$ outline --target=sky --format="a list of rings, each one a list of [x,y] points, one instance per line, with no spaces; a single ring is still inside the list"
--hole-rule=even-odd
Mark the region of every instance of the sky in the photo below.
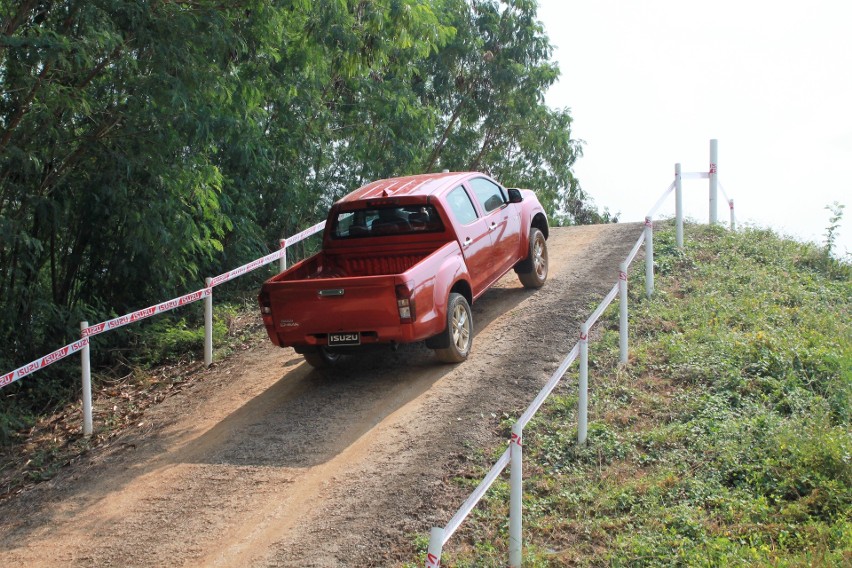
[[[838,201],[847,207],[836,235],[835,254],[852,254],[852,0],[748,0],[700,2],[692,0],[539,0],[539,17],[553,46],[562,77],[545,96],[551,108],[570,108],[573,119],[573,137],[584,141],[583,154],[573,169],[581,185],[598,206],[620,214],[620,221],[641,221],[674,179],[674,163],[681,163],[683,172],[708,172],[710,139],[718,139],[718,169],[721,188],[735,203],[736,223],[767,227],[797,239],[823,244],[832,213],[826,207]],[[706,223],[709,216],[708,180],[684,180],[684,209],[687,216]],[[720,190],[718,220],[727,222],[730,213]],[[661,217],[674,215],[673,195],[660,210]]]

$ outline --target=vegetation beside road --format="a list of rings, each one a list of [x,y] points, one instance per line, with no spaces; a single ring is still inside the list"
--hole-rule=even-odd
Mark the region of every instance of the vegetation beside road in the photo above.
[[[644,298],[643,275],[636,270],[630,280],[631,357],[628,367],[618,367],[617,307],[610,308],[590,344],[590,426],[587,446],[576,445],[576,380],[569,375],[525,431],[524,566],[597,565],[763,565],[784,566],[849,565],[852,558],[852,266],[831,256],[830,249],[781,239],[769,230],[748,229],[737,233],[701,226],[689,226],[684,250],[676,248],[671,228],[655,233],[657,289],[651,301]],[[447,547],[442,566],[504,566],[507,558],[508,476],[506,472]],[[492,456],[471,456],[471,468],[456,479],[472,490],[493,462]],[[507,437],[513,420],[504,422]]]
[[[571,135],[571,112],[546,106],[543,95],[560,75],[534,2],[496,2],[492,0],[402,0],[391,2],[263,2],[105,0],[48,2],[0,0],[0,374],[5,374],[79,338],[81,319],[95,324],[200,289],[206,276],[215,276],[278,248],[278,241],[324,218],[329,203],[370,180],[414,173],[474,170],[486,171],[508,186],[535,188],[553,219],[577,224],[603,221],[571,171],[583,148]],[[0,391],[0,443],[9,441],[43,415],[77,396],[76,370],[58,363]],[[110,333],[99,337],[92,363],[96,371],[119,364],[132,342],[130,334]],[[217,299],[234,288],[217,289]]]

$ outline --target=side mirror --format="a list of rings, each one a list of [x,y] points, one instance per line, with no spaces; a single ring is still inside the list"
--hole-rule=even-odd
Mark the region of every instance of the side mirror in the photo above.
[[[523,197],[519,188],[507,188],[507,191],[509,199],[509,203],[520,203],[523,201]]]

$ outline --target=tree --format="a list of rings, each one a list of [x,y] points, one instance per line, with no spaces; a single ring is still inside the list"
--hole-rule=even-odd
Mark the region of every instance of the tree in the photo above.
[[[429,78],[422,89],[422,96],[440,109],[441,117],[433,146],[424,164],[425,169],[478,170],[489,172],[506,184],[536,189],[551,216],[561,222],[600,222],[603,218],[587,204],[588,198],[582,191],[572,171],[573,164],[582,154],[581,143],[571,137],[571,117],[568,109],[553,110],[544,105],[544,93],[559,77],[558,67],[551,60],[552,48],[541,24],[536,18],[536,1],[516,0],[500,2],[485,0],[450,0],[446,3],[448,15],[457,31],[453,41],[429,59],[427,66]]]
[[[278,239],[320,219],[333,199],[373,179],[440,169],[487,171],[506,184],[535,188],[554,219],[573,223],[599,219],[571,172],[582,146],[571,138],[569,110],[551,110],[544,104],[543,93],[559,77],[549,42],[537,18],[534,0],[340,0],[333,2],[240,0],[0,0],[0,369],[15,367],[77,336],[79,320],[99,321],[200,287],[203,277],[243,263],[277,246]]]

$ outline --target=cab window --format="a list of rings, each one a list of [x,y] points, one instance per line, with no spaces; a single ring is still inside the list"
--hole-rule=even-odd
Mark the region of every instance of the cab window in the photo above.
[[[462,186],[458,186],[447,195],[447,202],[453,215],[461,225],[466,225],[476,220],[477,214],[468,194]]]
[[[411,234],[427,232],[440,232],[444,231],[444,226],[435,208],[430,205],[410,205],[396,206],[392,205],[340,212],[335,219],[332,231],[332,237],[336,239],[345,239],[367,237]]]
[[[476,196],[477,199],[485,212],[489,213],[501,207],[508,202],[502,188],[498,185],[485,178],[474,178],[469,183]]]

